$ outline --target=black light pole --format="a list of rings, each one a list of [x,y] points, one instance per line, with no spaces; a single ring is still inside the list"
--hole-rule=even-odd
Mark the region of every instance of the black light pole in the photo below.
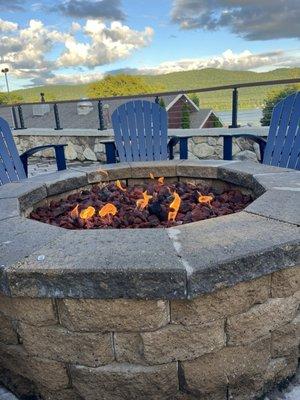
[[[10,92],[9,88],[8,79],[7,75],[9,71],[10,70],[6,67],[1,70],[2,73],[4,73],[6,85],[6,87],[8,95],[9,97]],[[16,113],[14,106],[12,106],[12,117],[15,129],[19,129]]]

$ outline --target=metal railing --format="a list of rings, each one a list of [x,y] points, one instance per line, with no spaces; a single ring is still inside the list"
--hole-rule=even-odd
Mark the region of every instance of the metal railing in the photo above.
[[[144,94],[96,98],[55,101],[46,101],[47,104],[53,104],[53,111],[55,127],[53,128],[56,130],[62,130],[63,128],[59,113],[59,104],[74,103],[85,101],[97,101],[98,127],[99,130],[106,130],[104,119],[103,108],[103,101],[118,100],[125,100],[143,98],[154,98],[154,101],[158,103],[160,97],[164,96],[177,95],[185,93],[194,94],[199,93],[212,92],[224,90],[232,90],[231,124],[229,128],[238,128],[238,100],[239,94],[238,90],[241,88],[245,88],[265,86],[269,86],[300,83],[300,78],[295,78],[291,79],[286,79],[267,81],[249,82],[218,86],[204,88],[190,89],[186,89],[174,91]],[[35,102],[25,102],[23,103],[0,105],[0,109],[4,107],[11,107],[14,126],[14,129],[18,130],[22,129],[26,129],[22,106],[45,104],[46,103]],[[17,117],[16,107],[19,115]]]

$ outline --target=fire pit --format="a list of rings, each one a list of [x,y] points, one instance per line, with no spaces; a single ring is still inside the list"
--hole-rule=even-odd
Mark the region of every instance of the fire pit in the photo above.
[[[300,283],[299,228],[300,185],[298,172],[248,163],[213,161],[174,161],[170,162],[123,164],[74,169],[3,186],[0,193],[0,381],[17,394],[26,398],[49,400],[124,400],[144,398],[154,400],[212,399],[217,400],[258,398],[267,390],[292,376],[298,364]]]
[[[146,228],[169,227],[235,213],[240,211],[251,203],[251,194],[243,194],[241,190],[233,189],[226,191],[225,186],[220,194],[220,188],[215,189],[207,187],[205,183],[177,182],[172,184],[164,182],[164,177],[160,177],[156,180],[150,172],[150,183],[145,183],[128,188],[118,180],[114,182],[95,185],[89,190],[85,190],[69,195],[66,199],[52,200],[49,205],[39,207],[30,214],[30,218],[56,226],[68,229],[131,228]],[[106,171],[102,170],[104,175]]]

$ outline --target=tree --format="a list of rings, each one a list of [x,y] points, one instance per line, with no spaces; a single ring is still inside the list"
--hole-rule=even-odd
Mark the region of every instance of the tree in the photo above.
[[[275,90],[271,91],[265,100],[264,106],[262,112],[263,112],[263,116],[260,121],[262,126],[269,126],[274,106],[281,100],[291,94],[297,92],[297,87],[295,86],[288,86],[280,90]]]
[[[196,105],[197,106],[199,107],[200,103],[199,101],[199,97],[194,93],[194,94],[189,95],[189,97]]]
[[[165,103],[163,98],[160,98],[159,103],[160,106],[165,109],[166,107]]]
[[[12,104],[19,103],[23,100],[22,97],[13,93],[9,93],[9,94],[4,92],[0,92],[0,104]]]
[[[163,88],[159,86],[153,85],[148,84],[143,78],[136,76],[122,74],[120,75],[114,75],[116,76],[109,75],[100,81],[90,84],[88,88],[88,96],[92,98],[105,97],[121,96],[141,94],[154,93],[162,90]]]
[[[187,104],[184,104],[182,108],[181,125],[182,129],[189,129],[190,127],[190,113],[189,108]]]

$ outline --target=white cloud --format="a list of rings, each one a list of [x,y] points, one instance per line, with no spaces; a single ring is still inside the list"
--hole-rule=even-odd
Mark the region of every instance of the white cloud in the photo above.
[[[1,62],[6,63],[14,76],[20,78],[31,79],[33,84],[42,84],[59,76],[63,79],[67,78],[59,73],[59,69],[79,66],[91,69],[97,66],[108,64],[130,56],[134,51],[146,46],[151,42],[153,31],[150,27],[140,31],[134,30],[120,22],[112,22],[109,26],[98,20],[87,20],[83,28],[77,21],[71,24],[69,32],[61,31],[46,27],[40,20],[30,20],[27,27],[21,29],[15,24],[8,21],[3,21],[10,31],[1,37],[0,46]],[[59,46],[63,46],[60,56],[56,60],[51,57],[51,52]],[[76,35],[80,30],[81,40],[77,40]]]
[[[284,66],[288,67],[300,65],[300,55],[299,51],[288,53],[280,50],[271,52],[254,54],[248,50],[246,50],[240,53],[234,53],[230,48],[219,55],[210,57],[198,58],[182,59],[164,62],[155,67],[147,67],[135,71],[135,73],[150,74],[165,74],[175,72],[208,68],[215,68],[233,70],[257,70],[263,67],[274,68]]]
[[[64,67],[67,66],[76,66],[83,65],[90,68],[111,63],[117,60],[127,58],[134,51],[150,44],[154,31],[147,26],[143,32],[134,30],[119,22],[112,22],[109,27],[104,23],[98,20],[88,20],[82,30],[90,41],[86,42],[78,42],[75,37],[69,37],[65,44],[66,49],[58,59],[58,66]]]
[[[13,22],[7,21],[0,18],[0,32],[9,32],[16,31],[18,28],[18,24]]]
[[[48,78],[45,79],[45,84],[80,84],[89,83],[94,81],[101,80],[104,76],[104,74],[99,72],[91,72],[89,73],[83,73],[61,74],[57,74],[52,77]]]

